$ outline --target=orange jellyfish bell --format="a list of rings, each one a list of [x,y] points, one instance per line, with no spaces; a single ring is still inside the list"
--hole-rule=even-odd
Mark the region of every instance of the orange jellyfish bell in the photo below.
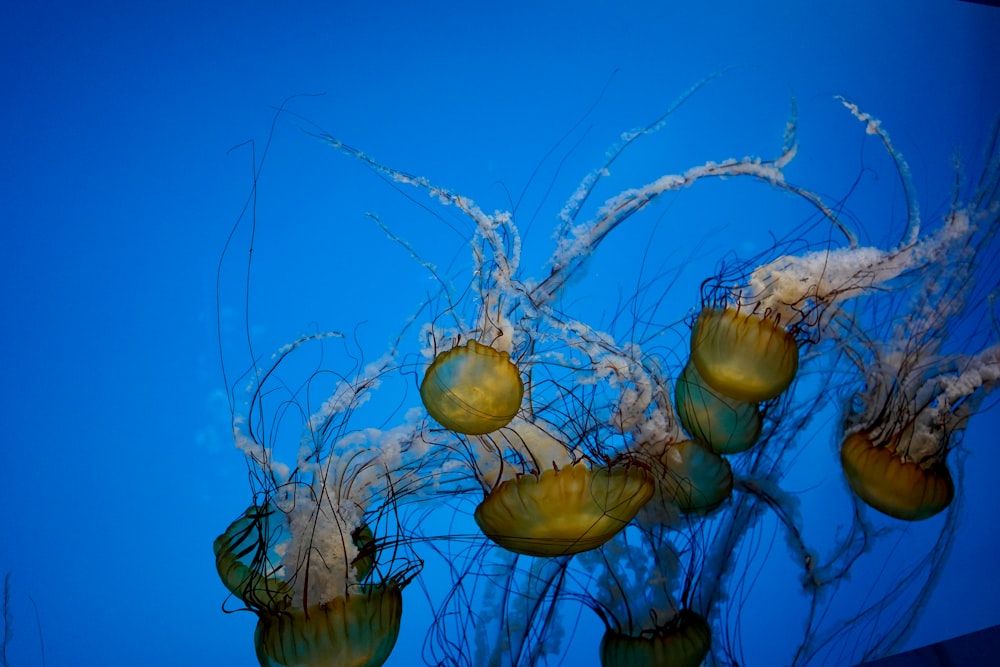
[[[954,484],[947,467],[939,461],[926,468],[914,462],[904,460],[894,449],[899,440],[898,436],[887,446],[874,446],[869,434],[862,430],[847,436],[841,446],[841,464],[850,487],[855,494],[871,507],[894,518],[911,521],[923,520],[937,514],[949,505],[954,496]]]
[[[470,435],[484,435],[503,427],[513,419],[519,409],[524,392],[524,387],[517,367],[511,362],[508,354],[471,340],[467,344],[453,348],[438,355],[428,369],[420,388],[421,398],[428,413],[443,426],[455,432]]]
[[[769,400],[779,395],[790,386],[797,372],[799,355],[798,346],[793,336],[775,321],[743,313],[733,307],[722,309],[704,308],[698,317],[691,335],[691,359],[702,379],[718,392],[730,398],[753,403]]]
[[[653,495],[655,488],[653,476],[644,468],[636,465],[618,465],[591,470],[585,463],[579,462],[568,467],[543,471],[540,475],[526,474],[498,485],[477,508],[474,517],[484,534],[495,543],[513,552],[535,556],[555,556],[575,554],[593,549],[606,542],[626,526]]]
[[[630,636],[609,630],[602,639],[600,649],[601,667],[698,667],[707,655],[711,645],[711,630],[705,619],[691,610],[681,610],[671,624],[651,636]]]

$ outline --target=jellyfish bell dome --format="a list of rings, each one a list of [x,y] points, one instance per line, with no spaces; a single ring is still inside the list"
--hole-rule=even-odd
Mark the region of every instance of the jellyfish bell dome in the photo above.
[[[601,667],[698,667],[707,655],[711,645],[711,630],[706,620],[694,611],[684,609],[677,616],[669,625],[652,635],[631,636],[610,630],[605,633],[600,645]]]
[[[642,466],[630,464],[591,467],[582,461],[566,467],[549,469],[539,474],[525,474],[503,482],[495,488],[477,508],[473,517],[484,534],[495,543],[513,552],[535,556],[555,556],[575,554],[593,549],[606,542],[625,527],[652,496],[655,489],[653,476]]]
[[[276,612],[282,611],[290,605],[293,596],[292,587],[279,576],[280,558],[271,549],[275,527],[271,520],[276,510],[269,505],[260,506],[252,505],[215,540],[213,546],[218,574],[222,582],[230,592],[255,611]]]
[[[950,473],[944,462],[936,461],[928,467],[906,460],[895,451],[900,438],[897,436],[886,446],[876,446],[868,433],[862,431],[849,434],[842,443],[840,453],[842,466],[849,485],[853,492],[871,507],[887,515],[901,520],[916,521],[930,518],[945,509],[953,499],[955,491]]]
[[[420,387],[421,398],[428,413],[446,429],[466,435],[483,435],[500,429],[511,421],[519,409],[524,392],[524,386],[517,368],[506,352],[501,352],[470,339],[469,342],[438,354],[428,369]]]
[[[727,460],[696,440],[687,440],[671,444],[660,458],[664,471],[663,477],[659,481],[660,493],[670,500],[684,514],[707,514],[722,504],[731,494],[734,482],[731,466]]]
[[[799,357],[798,345],[793,336],[775,320],[745,313],[734,307],[727,307],[723,309],[704,308],[698,316],[691,336],[691,360],[701,378],[711,387],[725,396],[742,401],[755,403],[775,398],[791,385],[798,369]]]
[[[281,613],[260,616],[255,632],[255,646],[260,667],[379,667],[387,660],[398,638],[402,613],[402,596],[400,586],[394,583],[382,585],[365,586],[363,591],[336,598],[326,603],[302,609],[291,609]]]
[[[735,454],[749,449],[760,437],[763,421],[760,409],[756,404],[730,398],[712,389],[699,375],[696,367],[689,361],[675,384],[675,405],[680,422],[689,435],[707,445],[717,454]]]

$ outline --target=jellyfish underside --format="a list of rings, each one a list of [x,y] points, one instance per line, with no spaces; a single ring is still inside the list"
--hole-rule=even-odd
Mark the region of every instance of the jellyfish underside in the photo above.
[[[602,667],[699,667],[711,647],[711,630],[705,619],[691,610],[682,610],[670,625],[652,636],[631,636],[608,630],[602,639],[600,649]]]
[[[524,393],[524,387],[517,368],[511,361],[508,354],[471,340],[467,344],[455,347],[438,355],[431,364],[420,386],[421,398],[428,413],[443,426],[452,431],[468,435],[483,435],[497,430],[508,424],[516,415]]]
[[[939,513],[949,505],[954,495],[954,484],[947,467],[939,461],[926,468],[914,462],[903,460],[895,451],[899,436],[885,446],[874,445],[869,434],[862,430],[847,436],[841,446],[841,463],[850,487],[855,494],[871,507],[887,515],[901,520],[916,521],[926,519]]]
[[[655,486],[652,475],[644,468],[636,465],[591,468],[581,462],[564,468],[546,470],[539,474],[526,474],[498,485],[477,508],[473,516],[484,534],[495,543],[513,552],[533,556],[557,556],[574,554],[596,548],[610,539],[627,525],[653,494]]]
[[[794,379],[798,366],[798,346],[793,336],[775,321],[744,313],[735,308],[729,307],[723,309],[704,308],[695,323],[691,338],[691,360],[703,380],[711,387],[724,396],[741,401],[755,403],[775,398],[788,388]]]
[[[367,586],[359,593],[350,594],[320,605],[260,616],[255,633],[255,648],[261,667],[378,667],[388,659],[398,637],[402,612],[402,597],[400,587],[394,584]]]

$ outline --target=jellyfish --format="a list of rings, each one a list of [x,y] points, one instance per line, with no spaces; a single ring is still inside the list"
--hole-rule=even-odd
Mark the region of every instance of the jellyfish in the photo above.
[[[277,667],[283,665],[326,665],[331,664],[371,667],[383,664],[390,654],[398,636],[402,610],[401,581],[395,580],[385,584],[359,586],[356,592],[306,607],[296,606],[294,578],[286,578],[282,538],[289,535],[288,515],[273,507],[252,506],[215,540],[214,548],[219,576],[228,589],[259,616],[254,641],[258,660],[263,667]],[[375,562],[371,550],[373,537],[370,529],[363,527],[352,535],[354,544],[363,552],[351,563],[355,579],[364,582]]]
[[[947,454],[956,444],[970,417],[977,412],[984,399],[1000,382],[1000,344],[993,344],[977,353],[945,357],[937,354],[941,329],[935,327],[922,332],[929,336],[921,346],[912,339],[895,340],[898,347],[876,345],[864,357],[864,385],[847,405],[845,417],[845,433],[840,448],[840,460],[847,482],[854,493],[869,506],[891,517],[912,521],[926,519],[947,508],[955,496],[955,486],[946,462]]]
[[[405,500],[430,481],[420,466],[428,460],[419,449],[419,413],[412,412],[393,427],[371,428],[352,427],[354,420],[375,419],[364,410],[371,395],[395,366],[391,354],[358,368],[356,354],[344,349],[354,371],[333,373],[323,362],[331,357],[330,342],[344,340],[337,331],[308,334],[281,348],[261,367],[255,358],[249,372],[245,403],[239,398],[244,390],[232,390],[233,436],[250,469],[252,504],[216,539],[213,546],[218,574],[231,596],[258,617],[253,643],[261,667],[338,665],[377,667],[387,660],[399,635],[403,590],[420,571],[421,561],[408,546],[403,521],[407,515]],[[305,372],[305,381],[293,381],[297,374]]]
[[[515,417],[524,393],[524,387],[517,368],[510,360],[508,354],[471,340],[436,356],[420,386],[421,399],[429,414],[448,430],[467,435],[484,435],[507,425]]]
[[[763,262],[752,269],[738,267],[733,273],[725,272],[705,283],[702,308],[692,327],[690,359],[701,379],[721,396],[752,403],[773,399],[789,388],[797,374],[802,345],[819,343],[829,331],[828,325],[837,318],[848,301],[883,287],[906,272],[921,270],[939,261],[955,234],[962,234],[950,223],[934,234],[921,236],[919,207],[908,178],[908,167],[879,121],[844,98],[838,99],[864,125],[868,134],[877,136],[894,162],[902,182],[908,206],[908,224],[901,241],[895,248],[884,249],[860,245],[856,235],[820,197],[785,181],[778,162],[774,164],[773,184],[810,202],[845,240],[845,247],[819,249],[799,254],[788,254]]]
[[[533,556],[566,555],[595,548],[625,527],[654,493],[650,474],[641,466],[598,467],[593,470],[581,461],[567,467],[545,470],[538,475],[526,474],[499,484],[477,508],[474,515],[476,522],[487,537],[510,551]],[[552,512],[552,508],[559,508],[558,513]]]
[[[685,609],[678,612],[671,622],[651,635],[635,637],[612,632],[606,633],[601,641],[600,658],[602,667],[653,667],[657,665],[674,665],[678,667],[698,667],[708,653],[711,643],[711,630],[704,618],[692,611]]]
[[[359,392],[357,382],[340,384],[328,401],[307,420],[308,439],[319,438],[301,448],[296,471],[288,471],[256,437],[256,430],[237,427],[237,439],[265,482],[257,493],[267,502],[255,503],[215,541],[218,573],[229,590],[259,616],[254,642],[261,667],[332,664],[378,667],[387,659],[397,639],[402,611],[402,590],[419,570],[419,560],[405,557],[405,547],[389,542],[386,508],[397,502],[393,489],[407,486],[406,466],[396,466],[391,457],[403,455],[412,435],[412,427],[401,427],[394,431],[346,432],[341,411],[349,411]],[[327,428],[332,428],[333,444],[326,442]],[[264,395],[257,393],[253,402],[259,404]]]
[[[846,322],[840,343],[862,381],[845,402],[840,459],[845,478],[853,493],[869,506],[895,519],[914,521],[930,518],[949,506],[957,491],[946,460],[972,415],[980,409],[986,396],[1000,384],[1000,329],[991,310],[997,287],[995,238],[1000,222],[1000,198],[996,195],[1000,173],[1000,150],[993,149],[984,172],[967,201],[959,201],[959,192],[936,234],[912,241],[915,251],[926,256],[922,270],[901,278],[892,294],[871,309],[884,321],[872,322],[867,319]],[[974,317],[993,318],[992,323],[958,345],[948,340]],[[912,229],[911,238],[920,230]]]
[[[798,344],[790,333],[782,328],[778,319],[765,317],[732,307],[722,309],[704,308],[697,317],[691,336],[691,363],[704,382],[729,398],[752,403],[774,398],[790,386],[798,370],[799,358]]]
[[[251,506],[216,539],[213,545],[216,561],[217,571],[225,587],[251,609],[258,609],[265,613],[276,613],[285,609],[291,604],[292,588],[280,575],[280,555],[274,551],[277,526],[271,523],[276,511],[269,507]]]
[[[686,440],[674,444],[665,451],[661,460],[666,471],[661,480],[665,493],[678,507],[682,513],[699,512],[708,512],[717,507],[729,497],[733,487],[733,475],[728,461],[695,440]]]
[[[698,667],[709,653],[712,643],[711,628],[704,615],[692,609],[694,572],[687,568],[698,568],[697,560],[691,558],[699,547],[691,540],[695,533],[673,531],[657,525],[629,527],[599,549],[580,556],[570,571],[576,589],[572,595],[595,612],[606,627],[598,649],[601,667],[649,666],[669,664],[687,667]]]
[[[417,427],[406,423],[392,429],[348,429],[349,416],[363,404],[388,362],[382,361],[334,383],[331,393],[312,414],[304,415],[295,468],[280,463],[262,433],[285,433],[284,421],[289,420],[288,404],[295,405],[296,396],[281,401],[273,422],[266,418],[257,426],[237,415],[234,426],[237,442],[249,460],[261,485],[254,493],[260,498],[215,541],[218,573],[229,590],[259,616],[254,643],[261,667],[337,664],[376,667],[386,661],[397,639],[402,611],[402,590],[419,571],[420,563],[400,541],[403,532],[397,521],[401,499],[423,478],[408,463]],[[252,392],[248,415],[259,420],[275,391],[266,381],[276,379],[279,367],[310,341],[302,340],[283,349]],[[314,376],[308,390],[323,384]]]
[[[302,610],[297,609],[261,616],[255,632],[255,643],[258,659],[262,667],[277,667],[289,665],[301,665],[305,667],[319,667],[333,664],[351,667],[377,667],[387,660],[397,640],[402,612],[402,597],[400,586],[390,585],[375,587]]]
[[[763,426],[763,415],[757,403],[737,400],[716,392],[700,376],[695,365],[689,360],[675,384],[675,400],[677,413],[685,431],[718,454],[736,454],[749,449],[759,439]]]

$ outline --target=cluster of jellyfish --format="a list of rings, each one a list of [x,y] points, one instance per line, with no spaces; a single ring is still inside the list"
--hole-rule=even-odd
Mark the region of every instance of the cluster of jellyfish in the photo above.
[[[422,357],[401,359],[395,344],[378,360],[335,369],[315,350],[344,343],[340,332],[313,333],[285,346],[238,381],[249,397],[232,409],[236,444],[246,457],[253,501],[213,544],[218,573],[230,594],[225,607],[256,613],[255,650],[262,667],[327,665],[374,667],[386,662],[399,636],[404,596],[431,556],[444,563],[450,581],[422,587],[432,606],[422,657],[432,665],[531,665],[557,662],[568,616],[594,611],[606,629],[598,653],[603,667],[741,665],[741,592],[749,575],[733,571],[755,548],[757,526],[769,521],[783,537],[807,605],[788,664],[806,664],[835,650],[852,651],[839,664],[870,658],[894,644],[909,628],[954,530],[960,488],[953,473],[963,431],[1000,380],[1000,333],[993,310],[998,270],[987,261],[1000,220],[1000,149],[991,144],[979,179],[958,179],[950,209],[926,230],[904,161],[878,120],[843,99],[840,103],[883,148],[896,170],[907,204],[905,230],[887,248],[867,244],[824,198],[785,179],[798,148],[795,117],[786,126],[784,146],[774,159],[751,157],[708,162],[608,197],[582,216],[610,165],[636,142],[660,129],[692,90],[651,126],[623,135],[602,166],[584,179],[560,213],[556,247],[540,277],[522,275],[520,233],[510,212],[485,213],[468,198],[388,166],[318,130],[314,136],[400,187],[422,191],[443,207],[456,207],[469,222],[473,273],[458,291],[443,282],[434,306],[421,308],[401,333],[419,338]],[[776,246],[769,255],[732,263],[704,281],[700,299],[676,325],[684,331],[684,350],[667,353],[624,307],[613,323],[582,322],[559,304],[604,238],[659,197],[707,179],[750,179],[808,204],[831,233],[822,247]],[[783,479],[803,448],[820,446],[802,438],[821,405],[835,405],[842,484],[851,490],[851,522],[821,547],[815,544]],[[932,542],[904,574],[917,582],[874,595],[842,622],[825,611],[846,577],[885,532],[915,523],[931,526]],[[395,423],[359,423],[373,394],[399,384],[415,384]],[[384,227],[436,281],[435,268]],[[426,530],[430,515],[445,515],[446,535]],[[305,380],[289,379],[304,357]],[[880,619],[891,602],[897,619]],[[854,630],[855,642],[836,641]]]

